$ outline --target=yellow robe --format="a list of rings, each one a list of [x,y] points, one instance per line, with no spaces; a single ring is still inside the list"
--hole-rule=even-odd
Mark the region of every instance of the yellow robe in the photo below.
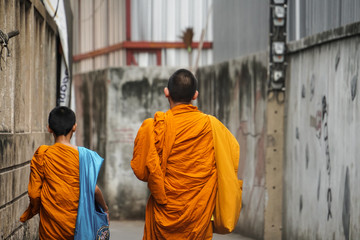
[[[199,240],[212,238],[212,230],[211,217],[214,210],[217,185],[217,175],[214,152],[213,138],[209,116],[199,111],[194,105],[179,105],[164,113],[160,112],[156,113],[154,119],[146,119],[141,127],[135,140],[134,152],[131,165],[135,174],[140,180],[148,182],[151,195],[147,203],[144,235],[143,240],[151,240],[164,239],[168,240],[195,239]]]
[[[38,213],[40,214],[39,235],[39,239],[54,239],[58,240],[63,239],[73,239],[77,214],[79,198],[79,156],[78,151],[68,146],[56,142],[54,145],[50,146],[43,145],[38,148],[31,161],[31,170],[28,188],[28,194],[30,199],[30,203],[28,208],[19,219],[23,222],[31,218]]]

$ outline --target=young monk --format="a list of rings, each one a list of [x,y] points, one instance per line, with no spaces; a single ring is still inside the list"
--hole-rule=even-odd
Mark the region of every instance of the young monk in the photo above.
[[[105,202],[100,188],[96,185],[97,175],[102,163],[103,159],[94,152],[71,144],[70,140],[77,127],[75,114],[72,110],[66,107],[56,107],[50,112],[48,120],[48,131],[54,136],[55,144],[50,146],[42,145],[36,151],[31,161],[31,169],[28,190],[28,194],[30,199],[30,203],[27,209],[20,218],[23,223],[39,213],[40,214],[39,233],[39,239],[74,239],[75,232],[75,227],[79,225],[85,227],[92,224],[93,220],[84,220],[83,208],[88,206],[86,200],[82,200],[79,206],[79,197],[88,194],[87,198],[91,201],[95,198],[95,201],[101,206],[104,211],[108,213],[108,208]],[[80,165],[89,167],[93,169],[95,174],[91,175],[87,174],[80,175]],[[81,190],[81,183],[84,188],[89,188],[89,190]],[[83,233],[80,229],[78,235]],[[93,238],[81,238],[84,239],[95,239]],[[81,204],[82,210],[79,212]],[[86,167],[81,169],[85,171]],[[78,237],[76,239],[82,239]]]
[[[216,122],[214,126],[225,127],[216,119],[199,111],[197,107],[192,105],[192,101],[198,98],[197,81],[192,73],[185,69],[180,69],[169,78],[168,85],[163,91],[170,104],[170,109],[166,112],[157,112],[153,118],[145,120],[139,130],[136,138],[131,166],[135,174],[140,180],[148,182],[148,187],[151,193],[146,208],[145,226],[143,240],[150,240],[165,239],[170,240],[174,239],[179,240],[183,239],[194,240],[212,239],[213,230],[211,220],[214,209],[217,190],[217,175],[212,128],[212,121]],[[234,157],[239,156],[239,148],[234,148]],[[235,141],[234,145],[239,145],[230,133],[231,141]]]

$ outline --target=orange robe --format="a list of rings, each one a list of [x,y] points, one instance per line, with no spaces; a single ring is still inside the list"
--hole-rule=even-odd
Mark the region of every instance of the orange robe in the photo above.
[[[217,173],[215,164],[213,138],[209,116],[200,112],[194,105],[178,105],[165,113],[157,112],[154,118],[145,120],[141,127],[135,140],[134,152],[131,165],[135,174],[140,180],[148,182],[151,195],[147,203],[144,235],[143,239],[148,240],[164,239],[168,240],[195,239],[199,240],[212,238],[212,230],[211,217],[214,210],[217,185]]]
[[[31,161],[31,170],[28,188],[28,193],[30,200],[29,206],[20,219],[23,223],[38,213],[40,214],[39,234],[39,238],[48,240],[51,239],[73,239],[77,214],[79,198],[79,156],[78,151],[68,146],[56,142],[54,145],[50,146],[43,145],[38,148]]]

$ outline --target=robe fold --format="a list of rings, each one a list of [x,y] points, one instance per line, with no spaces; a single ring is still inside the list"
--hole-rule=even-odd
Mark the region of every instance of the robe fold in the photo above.
[[[56,143],[51,146],[42,145],[38,148],[31,161],[30,169],[31,169],[28,189],[28,193],[30,200],[29,206],[19,220],[23,222],[31,218],[38,213],[40,214],[39,234],[39,238],[48,240],[53,239],[73,239],[78,208],[80,188],[79,187],[79,154],[77,150],[60,143]]]
[[[214,210],[217,187],[217,172],[215,163],[212,130],[209,116],[200,112],[194,105],[178,105],[166,112],[157,112],[153,119],[145,120],[139,130],[136,138],[131,166],[136,176],[141,180],[147,182],[151,193],[146,208],[144,235],[143,240],[151,240],[164,239],[168,240],[195,239],[199,240],[212,238],[212,230],[211,217]]]

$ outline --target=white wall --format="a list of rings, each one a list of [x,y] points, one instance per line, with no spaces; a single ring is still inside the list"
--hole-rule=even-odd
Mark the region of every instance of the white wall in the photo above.
[[[360,227],[359,223],[360,215],[360,191],[358,187],[360,166],[358,147],[358,136],[360,132],[360,100],[359,96],[360,56],[360,37],[355,35],[353,37],[321,44],[321,36],[305,39],[297,44],[303,48],[296,49],[295,45],[289,47],[294,51],[290,56],[287,80],[287,97],[285,149],[286,153],[284,164],[284,188],[285,212],[283,220],[285,239],[360,239]],[[333,38],[335,34],[322,34]],[[345,27],[340,33],[347,34]],[[313,41],[318,37],[319,42]],[[310,41],[315,44],[309,46]]]

